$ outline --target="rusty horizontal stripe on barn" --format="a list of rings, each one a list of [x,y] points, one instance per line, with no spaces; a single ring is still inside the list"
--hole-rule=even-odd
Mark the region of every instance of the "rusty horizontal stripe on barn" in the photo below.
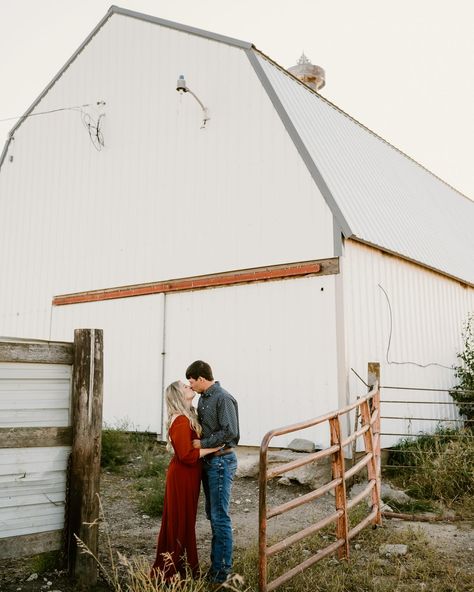
[[[318,274],[324,275],[338,273],[339,269],[338,258],[302,262],[242,270],[231,272],[175,279],[151,283],[105,289],[54,296],[52,303],[56,306],[83,303],[163,293],[187,291],[262,281],[283,279]]]

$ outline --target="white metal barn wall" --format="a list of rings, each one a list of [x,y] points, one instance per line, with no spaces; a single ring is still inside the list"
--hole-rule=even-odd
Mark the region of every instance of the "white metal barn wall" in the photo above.
[[[241,445],[259,445],[263,436],[268,430],[314,417],[338,407],[336,334],[335,325],[335,276],[328,276],[264,283],[169,295],[166,307],[166,359],[165,384],[184,376],[185,368],[196,359],[203,359],[209,362],[215,371],[215,378],[238,399],[241,429]],[[301,435],[325,446],[329,440],[325,430],[314,429],[305,432]],[[275,438],[275,445],[285,446],[292,439],[292,435]]]
[[[113,426],[127,426],[131,430],[155,431],[159,433],[161,428],[162,356],[163,324],[163,295],[130,298],[57,307],[53,307],[52,320],[53,333],[61,339],[72,341],[74,334],[74,329],[79,326],[93,326],[104,330],[104,374],[103,397],[103,418],[106,424]]]
[[[168,294],[163,294],[54,307],[53,314],[54,333],[64,339],[70,339],[74,326],[90,324],[104,329],[104,420],[110,424],[119,424],[125,420],[132,429],[162,431],[162,387],[178,379],[185,380],[186,367],[196,359],[203,359],[212,364],[218,380],[238,398],[241,420],[241,444],[258,445],[268,429],[316,416],[338,407],[336,334],[335,325],[335,276],[328,275]],[[326,443],[327,433],[314,430],[306,436],[321,444]],[[289,440],[283,436],[279,441],[284,446]],[[164,363],[164,376],[162,381],[162,363]]]
[[[35,108],[36,112],[105,101],[103,124],[104,149],[96,151],[76,109],[25,119],[16,132],[0,172],[0,266],[3,286],[0,290],[0,334],[53,338],[50,303],[53,295],[283,263],[334,256],[332,213],[322,198],[243,49],[187,33],[115,14],[84,48]],[[179,96],[175,84],[180,73],[210,111],[211,119],[205,129],[200,129],[202,112],[190,94]],[[91,118],[99,115],[95,106],[82,108]]]
[[[448,388],[456,384],[452,365],[457,363],[456,354],[462,349],[461,332],[468,313],[474,310],[474,290],[446,277],[349,239],[345,244],[345,256],[341,259],[345,309],[348,382],[351,400],[360,394],[361,383],[351,371],[351,366],[366,380],[368,361],[379,361],[381,365],[381,385],[438,388]],[[383,420],[382,431],[401,433],[409,430],[411,434],[434,429],[437,419],[444,417],[449,408],[452,418],[456,418],[454,406],[411,405],[402,410],[402,405],[384,405],[382,415],[417,417],[432,417],[434,422],[420,421],[405,422],[396,420]],[[451,400],[448,394],[382,390],[382,399],[399,400]],[[383,446],[389,445],[393,439],[383,438]],[[390,307],[393,319],[390,324]],[[383,290],[387,293],[389,304]]]
[[[32,448],[6,448],[0,450],[0,545],[2,538],[61,530],[64,526],[66,475],[70,446],[52,446]],[[43,364],[0,363],[0,428],[37,427],[63,427],[70,426],[71,367],[66,365]]]

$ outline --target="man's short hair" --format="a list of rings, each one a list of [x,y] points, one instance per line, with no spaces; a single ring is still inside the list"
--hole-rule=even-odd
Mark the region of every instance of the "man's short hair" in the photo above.
[[[197,360],[188,367],[186,371],[186,377],[188,380],[192,378],[196,380],[201,377],[209,381],[214,381],[212,370],[209,364],[201,360]]]

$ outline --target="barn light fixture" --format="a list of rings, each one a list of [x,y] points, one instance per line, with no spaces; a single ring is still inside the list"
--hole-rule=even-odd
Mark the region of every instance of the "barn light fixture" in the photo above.
[[[177,81],[176,91],[181,94],[187,93],[191,94],[200,106],[203,112],[203,118],[201,128],[205,128],[207,123],[210,119],[209,111],[195,94],[187,87],[184,75],[180,75]]]

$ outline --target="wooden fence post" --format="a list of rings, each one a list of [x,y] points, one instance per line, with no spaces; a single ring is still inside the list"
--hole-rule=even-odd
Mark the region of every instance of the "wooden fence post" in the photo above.
[[[381,438],[380,434],[381,428],[380,418],[381,414],[380,395],[380,363],[376,362],[368,363],[368,379],[369,391],[377,383],[377,391],[372,400],[372,413],[377,413],[376,419],[372,427],[373,437],[373,443],[376,473],[376,487],[379,498],[379,511],[377,517],[377,524],[381,524],[381,514],[380,512],[381,504]]]
[[[336,530],[337,539],[344,539],[344,545],[338,548],[338,558],[349,558],[348,517],[346,493],[345,474],[345,466],[344,451],[341,445],[341,434],[340,417],[337,416],[329,419],[330,426],[331,446],[335,445],[339,445],[339,450],[332,455],[332,478],[335,479],[341,478],[341,483],[336,486],[335,491],[335,502],[337,511],[342,511],[342,515],[337,519]]]
[[[98,546],[99,491],[100,469],[103,386],[103,331],[98,329],[77,329],[74,334],[74,351],[72,413],[73,440],[72,445],[68,513],[68,529],[69,533],[68,550],[69,571],[76,578],[78,589],[89,589],[97,582],[97,565],[92,557],[79,551],[74,535],[80,538],[93,554],[97,556]]]

